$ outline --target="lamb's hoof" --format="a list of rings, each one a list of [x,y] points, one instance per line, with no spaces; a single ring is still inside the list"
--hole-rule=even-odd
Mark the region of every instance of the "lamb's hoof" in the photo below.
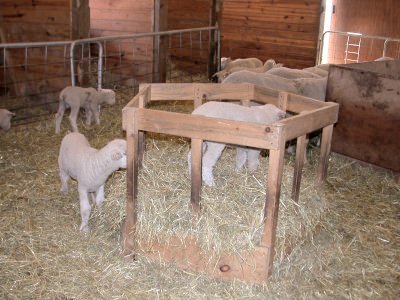
[[[90,232],[89,226],[86,225],[86,226],[81,225],[80,232],[81,230],[81,232],[86,234]]]
[[[60,192],[65,195],[68,194],[68,188],[64,188],[60,189]]]

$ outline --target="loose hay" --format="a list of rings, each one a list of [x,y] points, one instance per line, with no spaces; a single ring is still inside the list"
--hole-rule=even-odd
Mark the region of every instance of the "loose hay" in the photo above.
[[[290,198],[293,158],[286,157],[277,232],[277,252],[271,281],[264,285],[245,284],[238,281],[227,282],[216,280],[204,275],[180,270],[160,262],[149,261],[140,255],[136,262],[124,262],[120,256],[120,227],[125,215],[126,182],[125,171],[117,171],[107,182],[103,219],[94,208],[90,224],[92,231],[88,236],[79,233],[80,214],[76,184],[72,184],[69,196],[60,195],[57,161],[59,145],[69,126],[67,118],[62,123],[63,135],[54,135],[54,120],[50,118],[26,126],[13,127],[9,132],[0,134],[0,167],[1,171],[0,208],[0,298],[98,299],[167,298],[177,299],[220,298],[299,298],[394,298],[400,294],[399,281],[399,239],[400,187],[391,174],[336,155],[331,156],[326,188],[320,191],[313,187],[318,150],[311,149],[310,164],[304,169],[299,204],[293,203]],[[217,189],[204,188],[202,196],[202,215],[197,223],[191,222],[189,210],[190,188],[186,157],[189,142],[185,139],[151,135],[147,139],[144,165],[140,174],[139,193],[139,232],[141,239],[167,238],[173,234],[196,233],[203,248],[214,253],[224,249],[231,251],[253,247],[259,241],[264,201],[267,159],[262,157],[260,167],[255,174],[234,173],[234,149],[227,149],[216,167],[215,174]],[[100,147],[113,138],[125,136],[121,129],[121,109],[128,100],[120,91],[116,106],[103,109],[101,117],[103,125],[86,128],[82,121],[78,126],[95,147]],[[172,103],[173,110],[184,111],[185,107]],[[288,249],[294,249],[290,256],[285,255]],[[320,228],[320,234],[314,234],[316,226]]]

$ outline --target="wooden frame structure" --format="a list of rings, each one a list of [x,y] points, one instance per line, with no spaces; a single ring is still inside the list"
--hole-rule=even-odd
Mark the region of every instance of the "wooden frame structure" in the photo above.
[[[208,273],[216,277],[230,279],[237,278],[242,280],[261,283],[266,281],[271,273],[273,263],[276,231],[285,148],[285,142],[297,138],[296,160],[293,183],[292,196],[296,201],[299,196],[300,185],[307,133],[322,129],[320,162],[317,177],[318,182],[323,182],[326,178],[333,126],[338,117],[338,104],[330,102],[323,102],[300,96],[259,87],[251,84],[178,83],[180,84],[141,84],[139,92],[123,109],[123,128],[126,132],[128,149],[126,220],[122,230],[124,256],[133,256],[139,251],[148,257],[173,262],[179,267]],[[154,242],[150,244],[140,243],[140,250],[136,238],[138,175],[144,149],[144,132],[154,132],[191,138],[192,153],[191,178],[191,206],[194,217],[200,212],[202,145],[203,140],[208,140],[225,143],[269,149],[269,157],[266,200],[264,210],[264,226],[261,242],[253,251],[244,251],[237,255],[222,253],[216,266],[210,264],[207,257],[203,256],[193,237],[189,236],[183,241],[175,237],[165,244]],[[241,100],[243,105],[248,105],[250,101],[273,104],[289,112],[293,112],[294,116],[266,125],[186,114],[147,109],[149,101],[166,100],[193,100],[196,107],[209,100],[226,100]]]

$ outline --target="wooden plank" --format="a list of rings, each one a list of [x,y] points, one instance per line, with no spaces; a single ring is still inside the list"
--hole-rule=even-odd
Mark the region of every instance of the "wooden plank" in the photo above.
[[[226,252],[222,252],[216,260],[210,261],[210,256],[196,244],[195,240],[191,235],[183,239],[178,237],[173,236],[165,243],[155,241],[151,242],[144,241],[140,241],[141,247],[140,253],[147,257],[158,261],[161,257],[163,261],[173,263],[178,267],[184,269],[202,273],[206,273],[214,277],[226,280],[238,279],[246,282],[265,283],[269,277],[267,263],[270,251],[270,248],[259,246],[254,248],[254,250],[243,251],[234,254]]]
[[[124,110],[124,116],[125,120],[130,120],[126,127],[127,141],[127,191],[126,214],[126,218],[122,230],[122,240],[123,254],[125,257],[130,256],[134,257],[137,245],[136,236],[137,210],[137,201],[138,179],[138,161],[139,137],[136,125],[136,119],[135,115],[137,111],[134,109]]]
[[[151,9],[153,5],[152,1],[144,0],[137,0],[133,1],[129,0],[121,0],[117,1],[113,0],[90,0],[90,5],[91,9],[104,9],[125,10],[129,10],[133,11],[136,10]]]
[[[272,273],[272,269],[275,252],[276,229],[278,217],[282,177],[285,148],[285,141],[284,137],[286,128],[280,127],[278,130],[280,136],[277,149],[270,149],[269,154],[266,200],[264,210],[264,226],[260,245],[269,249],[267,260],[267,273],[268,277]]]
[[[215,118],[203,117],[205,116],[191,115],[145,109],[141,109],[137,115],[139,130],[168,134],[185,137],[219,142],[223,143],[241,145],[266,149],[273,149],[277,147],[277,143],[279,132],[275,124],[266,125]]]
[[[253,89],[254,85],[245,83],[241,84],[223,84],[195,83],[161,84],[151,84],[151,97],[152,101],[163,100],[193,100],[196,96],[196,94],[207,100],[215,100],[228,99],[232,100],[251,99],[253,94]],[[144,87],[148,85],[143,85]]]
[[[70,15],[69,8],[67,9],[64,5],[55,9],[54,7],[47,8],[45,7],[24,7],[18,8],[8,7],[2,8],[1,13],[3,18],[3,22],[9,22],[32,23],[36,23],[40,20],[42,24],[70,24]]]
[[[295,202],[298,202],[299,198],[300,190],[301,178],[305,155],[306,153],[306,149],[308,140],[306,135],[304,135],[297,138],[296,149],[296,153],[295,164],[294,168],[293,181],[291,197]]]
[[[285,119],[280,120],[279,123],[286,125],[286,139],[287,141],[302,135],[306,133],[312,132],[316,130],[324,127],[330,124],[336,123],[338,118],[338,112],[339,106],[333,103],[329,103],[329,105],[315,110],[309,111],[305,111],[304,113]]]
[[[191,139],[191,198],[191,204],[192,212],[194,216],[198,216],[200,209],[201,188],[202,184],[202,160],[203,144],[203,140],[199,139]]]

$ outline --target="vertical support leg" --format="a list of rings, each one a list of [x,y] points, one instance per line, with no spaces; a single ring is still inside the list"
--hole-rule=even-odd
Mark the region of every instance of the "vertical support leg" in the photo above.
[[[283,167],[285,147],[285,140],[281,136],[281,146],[277,149],[270,149],[269,156],[269,160],[267,190],[267,196],[264,211],[265,223],[261,242],[261,246],[269,248],[267,260],[267,277],[271,274],[272,270],[273,262],[275,251],[275,247],[276,229],[278,216],[281,185],[283,171]]]
[[[317,176],[317,180],[319,184],[323,183],[326,180],[329,156],[331,148],[331,144],[333,128],[333,124],[327,126],[322,129],[321,145],[320,154],[320,159],[319,168]]]
[[[133,129],[128,127],[127,134],[127,191],[126,214],[126,219],[122,229],[123,249],[123,255],[126,257],[135,255],[136,238],[137,209],[137,196],[138,174],[138,163],[139,133],[136,126],[135,125]]]
[[[296,151],[296,155],[294,171],[293,180],[292,192],[291,196],[294,201],[298,202],[299,198],[300,184],[301,183],[302,169],[303,168],[305,151],[306,151],[307,139],[306,135],[304,135],[297,138]]]
[[[142,165],[144,153],[145,147],[145,133],[141,131],[139,131],[138,134],[138,166],[141,167]]]
[[[198,214],[200,210],[200,200],[202,181],[202,156],[203,140],[199,139],[192,139],[191,142],[191,197],[191,201],[192,211],[194,215]]]

